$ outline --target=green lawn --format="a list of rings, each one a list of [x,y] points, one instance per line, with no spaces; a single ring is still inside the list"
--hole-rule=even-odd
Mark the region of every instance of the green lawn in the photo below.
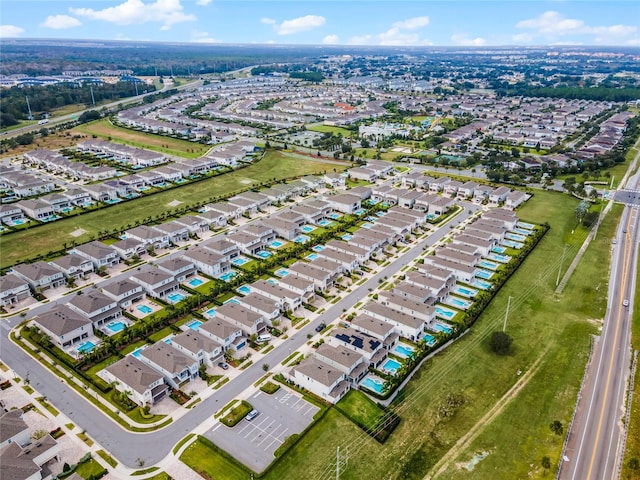
[[[337,408],[348,418],[365,427],[373,429],[385,414],[384,410],[366,395],[360,391],[356,390],[352,390],[337,404]]]
[[[60,220],[33,228],[0,236],[0,247],[2,251],[0,258],[0,268],[7,267],[38,255],[45,255],[49,252],[72,246],[72,241],[83,243],[89,241],[101,231],[115,229],[125,229],[130,225],[171,209],[168,204],[175,200],[183,202],[181,206],[209,199],[213,197],[229,196],[251,185],[257,186],[273,179],[281,179],[310,174],[317,174],[335,169],[342,171],[345,167],[337,164],[289,158],[276,151],[268,153],[260,162],[243,169],[167,191],[144,197],[78,216]],[[80,228],[87,231],[78,237],[72,237],[71,233]]]
[[[75,472],[84,479],[88,479],[91,475],[97,476],[105,470],[96,460],[90,458],[90,460],[78,466]]]
[[[89,135],[93,135],[114,142],[161,152],[166,154],[175,155],[187,158],[195,158],[201,156],[209,150],[211,146],[185,140],[119,127],[112,124],[108,118],[105,118],[76,127],[73,131],[79,132]]]
[[[323,125],[317,125],[315,126],[311,126],[307,127],[307,130],[312,131],[324,133],[328,133],[330,132],[336,134],[341,133],[344,138],[356,133],[348,129],[340,127]]]
[[[192,443],[184,452],[180,458],[184,463],[200,474],[209,479],[222,480],[246,480],[250,477],[246,470],[233,462],[227,459],[224,455],[204,444],[199,440]]]
[[[621,212],[616,207],[602,226],[597,240],[590,248],[560,298],[554,299],[555,282],[564,244],[569,244],[564,270],[588,233],[580,227],[572,234],[575,223],[573,211],[579,201],[565,195],[541,191],[519,211],[520,218],[541,223],[548,220],[552,228],[492,302],[470,332],[419,370],[395,404],[395,411],[404,419],[384,445],[380,445],[335,410],[331,411],[311,429],[307,435],[275,465],[266,478],[318,478],[334,459],[336,447],[349,448],[349,465],[342,479],[385,478],[422,479],[443,455],[484,416],[518,379],[518,371],[524,372],[540,357],[545,355],[540,367],[520,395],[483,431],[470,449],[454,459],[454,467],[439,478],[470,475],[457,470],[455,462],[468,461],[480,444],[492,453],[476,467],[472,478],[540,478],[544,472],[538,466],[542,455],[550,455],[553,464],[559,457],[562,440],[551,435],[547,425],[556,418],[567,424],[572,412],[588,351],[589,335],[597,331],[592,319],[603,317],[605,311],[607,269],[601,266],[607,262],[614,220]],[[514,339],[513,352],[506,357],[496,357],[488,347],[488,338],[492,332],[501,328],[508,296],[513,296],[507,331]],[[463,404],[446,417],[438,416],[448,399],[457,394],[462,394]],[[496,468],[499,464],[510,468]]]

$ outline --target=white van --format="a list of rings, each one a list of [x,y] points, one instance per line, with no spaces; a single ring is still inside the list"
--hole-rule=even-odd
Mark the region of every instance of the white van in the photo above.
[[[270,341],[272,338],[273,337],[269,334],[263,334],[258,336],[257,341],[259,343],[264,343]]]

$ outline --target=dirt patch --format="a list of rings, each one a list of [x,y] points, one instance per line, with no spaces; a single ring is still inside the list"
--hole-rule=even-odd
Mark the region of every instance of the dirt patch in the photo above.
[[[174,200],[169,203],[168,204],[169,207],[175,207],[183,203],[182,201]]]
[[[86,233],[87,233],[87,231],[81,228],[78,228],[70,233],[71,236],[75,238],[76,237],[78,237]]]
[[[240,180],[240,183],[243,184],[250,184],[254,183],[254,180],[248,179],[244,179]]]

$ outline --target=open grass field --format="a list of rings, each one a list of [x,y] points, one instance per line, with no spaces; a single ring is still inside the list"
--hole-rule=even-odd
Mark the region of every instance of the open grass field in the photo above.
[[[275,179],[282,179],[301,175],[318,174],[335,169],[341,172],[346,166],[333,162],[329,163],[287,157],[278,152],[273,151],[267,153],[263,159],[254,165],[202,181],[137,199],[78,216],[60,220],[34,228],[0,236],[0,247],[2,251],[0,258],[0,268],[18,263],[25,259],[64,248],[64,244],[70,247],[73,240],[79,243],[87,242],[99,232],[116,228],[124,228],[146,218],[172,209],[167,205],[175,200],[182,202],[181,206],[215,197],[227,196],[253,185],[257,185]],[[72,237],[70,233],[79,228],[83,229],[87,232],[79,237]]]
[[[336,447],[349,448],[349,465],[340,478],[352,479],[367,478],[422,479],[453,445],[475,425],[538,359],[542,357],[539,367],[517,395],[507,400],[492,422],[480,426],[477,437],[470,447],[461,451],[438,478],[468,478],[481,479],[543,478],[545,473],[540,465],[541,456],[548,455],[555,466],[561,452],[562,438],[552,434],[547,425],[556,418],[566,426],[571,416],[589,348],[589,335],[595,333],[605,311],[608,273],[606,268],[615,224],[621,212],[619,207],[614,208],[601,227],[597,240],[592,243],[562,296],[556,298],[553,293],[564,245],[569,244],[563,268],[567,268],[587,233],[581,226],[574,233],[576,199],[551,192],[540,192],[519,211],[520,217],[528,221],[549,222],[552,228],[481,316],[470,332],[442,353],[425,364],[406,388],[394,408],[403,420],[384,445],[380,445],[337,412],[330,410],[286,456],[267,474],[266,478],[330,478]],[[497,357],[487,346],[491,332],[501,329],[508,296],[513,296],[507,331],[514,339],[511,355]],[[472,474],[457,464],[468,462],[478,449],[488,451],[489,455],[476,466]],[[461,396],[463,404],[443,415],[443,407],[452,396]]]
[[[208,479],[223,480],[245,480],[249,478],[247,471],[230,461],[217,451],[213,450],[199,440],[197,440],[187,447],[180,458],[183,462]]]
[[[366,395],[360,391],[356,390],[351,390],[339,403],[339,410],[347,417],[365,426],[373,427],[385,414],[383,409]]]
[[[347,137],[356,133],[345,128],[333,126],[321,125],[316,125],[307,127],[307,130],[312,131],[324,133],[328,133],[330,132],[335,134],[342,133],[343,137]]]
[[[102,119],[79,126],[73,129],[71,133],[81,133],[89,135],[95,135],[100,138],[123,144],[187,158],[196,158],[201,156],[209,150],[211,146],[179,139],[148,133],[140,132],[135,130],[119,127],[112,124],[109,119]]]

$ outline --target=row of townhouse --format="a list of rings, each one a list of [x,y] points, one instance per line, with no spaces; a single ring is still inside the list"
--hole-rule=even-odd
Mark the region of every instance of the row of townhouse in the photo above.
[[[385,178],[393,173],[393,165],[387,162],[373,161],[369,161],[365,166],[352,168],[347,171],[349,178],[357,180],[363,180],[372,183],[376,182],[377,180]]]
[[[76,147],[78,151],[89,153],[99,156],[108,158],[134,166],[145,167],[157,166],[169,162],[167,156],[161,153],[102,140],[98,139],[91,139],[78,143]]]
[[[6,191],[3,195],[4,202],[22,198],[30,197],[48,193],[52,191],[56,188],[55,183],[50,179],[45,178],[43,179],[33,174],[18,170],[11,166],[0,166],[0,188]]]
[[[95,181],[111,178],[116,176],[117,172],[115,168],[108,166],[100,166],[92,167],[81,162],[71,160],[59,153],[48,149],[38,149],[24,153],[23,157],[29,163],[34,166],[39,166],[54,174],[63,174],[74,178]]]

